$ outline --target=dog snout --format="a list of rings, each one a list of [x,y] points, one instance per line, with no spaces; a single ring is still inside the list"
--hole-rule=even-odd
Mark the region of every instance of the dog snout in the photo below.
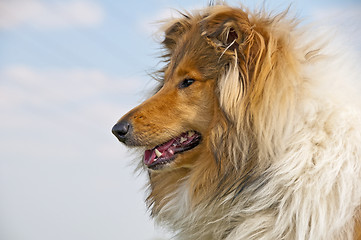
[[[124,143],[125,143],[130,134],[132,126],[131,125],[128,121],[123,120],[114,125],[112,129],[112,133],[116,136],[118,140]]]

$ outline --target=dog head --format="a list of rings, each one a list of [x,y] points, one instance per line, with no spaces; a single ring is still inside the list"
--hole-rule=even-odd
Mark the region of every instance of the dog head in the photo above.
[[[209,154],[209,149],[213,149],[212,155],[207,158],[215,158],[218,141],[213,141],[216,134],[214,130],[223,121],[238,122],[241,115],[239,107],[247,89],[257,62],[260,55],[258,49],[259,42],[255,41],[255,35],[246,13],[242,11],[223,6],[218,6],[196,15],[184,15],[167,26],[163,43],[165,50],[166,65],[162,71],[162,77],[158,91],[150,98],[123,116],[113,128],[113,132],[119,140],[128,146],[145,147],[144,164],[154,170],[174,168],[192,168],[200,155]]]

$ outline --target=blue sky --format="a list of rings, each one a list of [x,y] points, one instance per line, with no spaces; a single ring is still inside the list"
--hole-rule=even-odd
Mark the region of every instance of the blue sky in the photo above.
[[[133,173],[137,160],[110,133],[111,127],[123,114],[143,100],[153,83],[148,74],[157,69],[159,48],[157,43],[161,35],[154,34],[157,28],[156,21],[171,16],[171,9],[190,9],[206,6],[208,1],[162,0],[145,1],[23,0],[0,0],[0,220],[0,239],[9,240],[93,240],[108,240],[123,239],[152,240],[168,236],[161,229],[155,228],[146,211],[144,202],[145,194],[144,188],[145,176]],[[361,52],[361,0],[295,0],[291,11],[308,22],[312,20],[320,22],[348,38],[346,42],[358,56]],[[268,0],[266,6],[279,12],[292,2]],[[247,6],[253,8],[264,1],[242,1]],[[239,1],[227,1],[231,5],[237,5]]]

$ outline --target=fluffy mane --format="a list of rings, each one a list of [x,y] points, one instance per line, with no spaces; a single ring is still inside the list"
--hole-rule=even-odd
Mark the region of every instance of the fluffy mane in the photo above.
[[[198,162],[196,169],[174,182],[175,186],[161,185],[165,188],[172,188],[166,198],[159,201],[155,200],[153,190],[148,199],[148,203],[157,221],[174,229],[180,239],[351,239],[354,222],[353,216],[356,208],[360,203],[360,148],[353,143],[361,142],[360,129],[360,115],[344,105],[342,101],[338,102],[326,95],[318,85],[327,77],[322,74],[332,77],[326,65],[332,60],[325,56],[320,48],[306,37],[307,33],[299,30],[294,19],[288,20],[286,12],[273,17],[263,12],[254,13],[225,6],[212,6],[198,13],[185,15],[167,26],[166,37],[163,44],[168,50],[166,57],[170,56],[178,38],[196,22],[207,31],[201,33],[221,54],[219,61],[224,68],[219,73],[216,93],[220,109],[215,125],[209,134],[210,138],[208,145],[216,164],[211,165]],[[242,34],[249,31],[240,43],[228,36]],[[232,15],[231,24],[219,21],[224,14]],[[314,75],[313,70],[321,66],[327,68],[323,71],[318,70],[319,75]],[[244,22],[249,23],[250,28],[241,24]],[[347,123],[340,128],[339,123]]]
[[[161,71],[160,85],[155,95],[125,115],[113,128],[113,132],[125,145],[146,148],[143,161],[149,172],[149,193],[147,204],[157,222],[173,230],[177,239],[195,239],[200,240],[223,239],[227,240],[250,239],[264,240],[275,239],[321,239],[329,240],[353,238],[359,213],[358,209],[361,204],[361,101],[357,95],[353,94],[354,82],[360,78],[355,69],[347,65],[354,60],[347,56],[343,58],[336,51],[343,53],[342,47],[332,48],[325,46],[324,35],[317,39],[312,31],[302,30],[294,19],[289,19],[286,12],[273,16],[264,11],[256,12],[224,5],[216,5],[172,20],[164,27],[165,37],[163,42],[165,67]]]

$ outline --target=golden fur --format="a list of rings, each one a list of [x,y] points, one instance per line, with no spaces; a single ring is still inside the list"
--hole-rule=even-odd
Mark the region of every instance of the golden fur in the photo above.
[[[323,91],[322,84],[330,85],[334,78],[344,81],[348,76],[328,72],[336,68],[319,69],[330,62],[317,44],[306,41],[294,20],[287,20],[285,13],[272,17],[264,12],[252,13],[243,9],[223,5],[210,7],[192,14],[186,14],[166,25],[164,42],[166,66],[161,72],[160,86],[153,96],[124,116],[119,122],[126,121],[132,125],[132,131],[124,142],[128,145],[149,149],[161,144],[187,131],[194,130],[202,135],[202,142],[191,150],[178,154],[175,160],[158,170],[148,169],[150,192],[147,202],[156,221],[173,229],[178,239],[321,239],[356,239],[360,232],[360,224],[355,227],[356,211],[361,202],[361,113],[349,93]],[[188,87],[180,89],[178,84],[185,79],[195,79],[194,83]]]

